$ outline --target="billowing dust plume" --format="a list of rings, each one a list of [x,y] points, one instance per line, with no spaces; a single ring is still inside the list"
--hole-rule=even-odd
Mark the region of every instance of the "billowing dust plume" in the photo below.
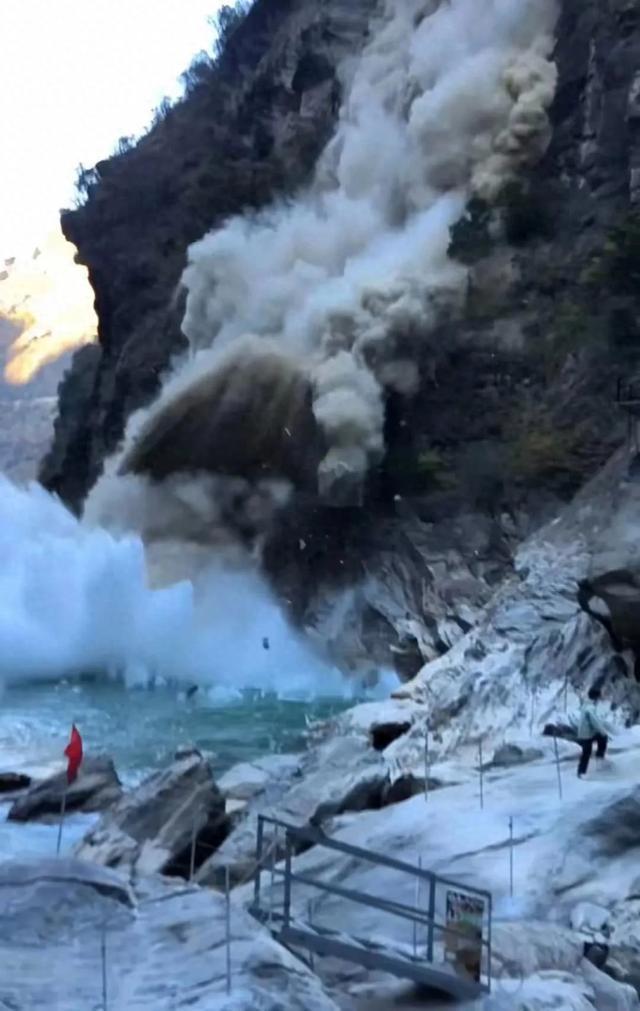
[[[271,476],[306,482],[310,461],[317,470],[319,489],[329,496],[346,475],[358,482],[383,453],[384,388],[410,392],[416,388],[418,350],[423,356],[439,320],[460,310],[466,294],[467,271],[447,257],[450,230],[472,193],[493,201],[506,182],[543,153],[550,137],[547,110],[555,93],[556,71],[550,57],[556,12],[554,0],[387,0],[347,85],[336,132],[319,161],[312,184],[294,200],[252,216],[236,217],[191,247],[183,281],[188,295],[183,327],[195,353],[184,374],[166,387],[156,405],[128,433],[122,469],[162,479],[181,470],[260,477],[263,469]]]

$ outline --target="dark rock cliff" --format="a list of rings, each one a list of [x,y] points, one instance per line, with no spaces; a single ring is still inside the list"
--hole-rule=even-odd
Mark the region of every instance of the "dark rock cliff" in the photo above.
[[[548,152],[531,177],[504,193],[499,211],[505,237],[496,241],[489,209],[475,204],[453,233],[451,252],[472,268],[466,318],[441,330],[439,359],[422,362],[422,385],[415,399],[390,401],[387,407],[387,458],[371,479],[365,510],[329,510],[299,498],[272,532],[263,555],[271,579],[299,622],[318,628],[342,660],[357,666],[366,657],[412,674],[422,659],[445,651],[473,622],[492,587],[510,566],[513,546],[595,471],[624,437],[625,419],[615,406],[616,381],[632,374],[640,347],[640,217],[634,208],[640,193],[640,5],[634,0],[562,0],[557,30],[558,89],[551,115],[554,134]],[[82,351],[64,382],[54,444],[42,468],[42,481],[77,508],[122,435],[128,414],[152,398],[172,356],[182,348],[175,292],[188,244],[231,213],[263,204],[303,183],[331,129],[340,99],[339,63],[364,43],[375,0],[258,1],[213,72],[132,150],[101,164],[84,206],[63,216],[63,227],[90,271],[100,322],[100,348]]]
[[[186,99],[168,112],[135,147],[98,164],[90,179],[85,205],[62,214],[63,233],[78,247],[78,260],[88,267],[99,321],[99,352],[79,354],[60,391],[61,407],[53,446],[41,469],[41,481],[77,510],[100,472],[105,457],[117,447],[130,413],[152,400],[173,356],[185,348],[180,326],[182,311],[175,290],[185,264],[187,247],[217,223],[244,210],[258,208],[297,189],[308,176],[331,132],[340,104],[341,90],[338,69],[347,55],[357,53],[366,39],[369,21],[378,0],[326,0],[311,4],[298,0],[258,0],[233,34],[216,66],[193,68]]]

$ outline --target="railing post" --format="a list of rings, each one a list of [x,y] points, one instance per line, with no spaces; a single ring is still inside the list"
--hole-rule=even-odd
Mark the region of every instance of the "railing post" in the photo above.
[[[487,980],[489,991],[491,988],[491,953],[492,949],[491,932],[491,924],[493,917],[493,901],[490,895],[489,898],[489,919],[487,943],[488,952],[487,957],[487,965],[486,970]]]
[[[431,874],[429,886],[428,928],[427,951],[427,961],[433,964],[434,958],[434,927],[435,915],[436,893],[436,880],[434,875]]]
[[[256,854],[256,869],[254,883],[254,905],[258,908],[260,899],[261,877],[261,869],[263,848],[264,826],[263,815],[258,815]]]
[[[287,831],[285,844],[286,846],[285,867],[284,882],[284,906],[283,910],[284,922],[284,928],[288,927],[290,923],[291,903],[291,865],[292,851],[290,834]]]
[[[559,753],[558,744],[558,739],[556,735],[554,735],[554,748],[557,777],[559,794],[559,798],[563,800],[562,779]]]
[[[314,918],[313,913],[313,900],[310,899],[308,902],[308,923],[310,928],[313,929]],[[314,953],[312,948],[310,951],[310,967],[313,973],[315,971],[315,958]]]
[[[413,922],[413,951],[414,959],[417,955],[418,929],[418,922],[417,915],[419,915],[420,903],[420,895],[421,877],[416,874],[415,885],[415,901],[416,917]],[[420,855],[418,862],[419,869],[422,870],[422,858]]]
[[[107,942],[106,938],[107,932],[106,918],[102,923],[101,936],[101,958],[102,980],[102,999],[103,1011],[108,1011],[107,982]]]
[[[189,882],[193,880],[195,871],[195,860],[196,846],[198,831],[197,818],[195,813],[193,819],[190,858]]]
[[[230,995],[232,987],[231,968],[231,904],[230,893],[231,889],[230,878],[230,869],[228,864],[225,868],[225,931],[226,953],[226,989],[227,995]]]
[[[270,879],[269,892],[269,910],[268,917],[269,929],[272,929],[274,914],[275,890],[276,866],[276,852],[278,844],[278,837],[279,827],[276,823],[275,828],[274,837],[271,843]]]

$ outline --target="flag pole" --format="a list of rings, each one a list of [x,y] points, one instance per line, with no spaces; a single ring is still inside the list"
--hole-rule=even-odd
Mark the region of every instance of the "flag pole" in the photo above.
[[[58,831],[56,855],[59,856],[61,847],[62,836],[64,819],[65,815],[67,794],[67,785],[65,785],[62,796],[60,812],[60,819]]]
[[[83,759],[83,744],[81,736],[74,721],[72,725],[70,739],[64,753],[68,760],[66,775],[66,782],[64,786],[62,795],[56,853],[59,857],[61,847],[62,835],[67,799],[67,792],[70,785],[74,782],[77,777],[79,769]]]

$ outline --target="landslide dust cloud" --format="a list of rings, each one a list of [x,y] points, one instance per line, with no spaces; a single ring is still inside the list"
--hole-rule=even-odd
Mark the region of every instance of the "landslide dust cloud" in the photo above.
[[[446,257],[450,229],[472,193],[492,201],[507,180],[542,154],[549,139],[547,109],[554,95],[556,71],[549,58],[556,12],[553,0],[389,0],[348,86],[336,133],[320,160],[311,186],[291,203],[278,205],[252,217],[236,217],[191,247],[183,281],[188,295],[183,327],[196,355],[188,366],[194,385],[171,382],[147,416],[134,468],[154,472],[154,446],[171,444],[171,419],[184,417],[179,398],[189,398],[191,418],[207,418],[216,381],[205,373],[228,367],[228,356],[238,349],[235,396],[246,403],[251,422],[259,430],[264,417],[251,392],[262,368],[258,341],[267,339],[280,349],[282,368],[302,368],[312,391],[311,409],[325,441],[318,469],[320,491],[328,493],[345,474],[360,478],[383,451],[384,386],[411,392],[417,378],[413,358],[443,314],[457,311],[465,297],[466,271]],[[192,467],[192,453],[179,422],[175,424],[171,468]],[[272,374],[265,403],[283,390]],[[217,442],[215,426],[208,425],[207,446]],[[213,470],[220,451],[208,453]]]

